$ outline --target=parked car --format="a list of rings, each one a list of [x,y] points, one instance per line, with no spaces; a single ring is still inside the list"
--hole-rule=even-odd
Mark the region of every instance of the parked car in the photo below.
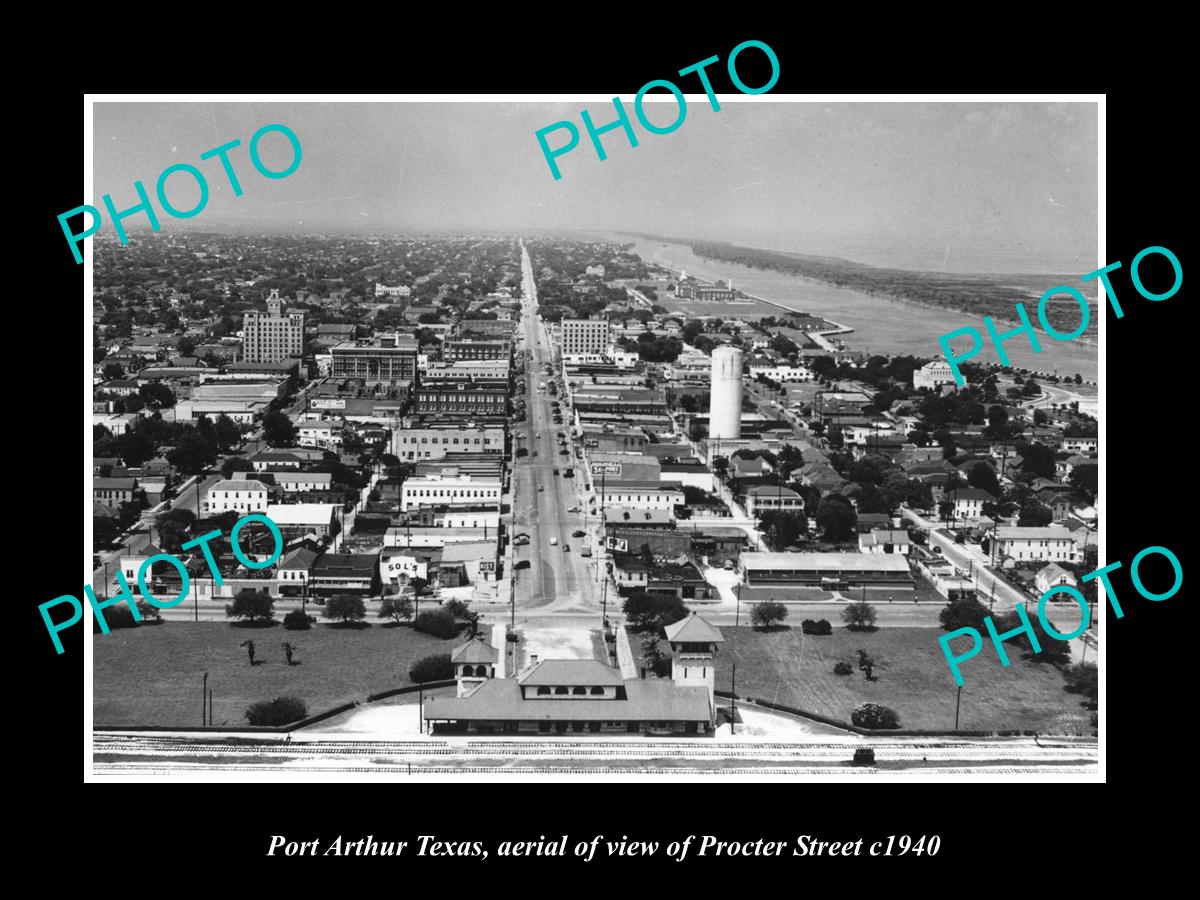
[[[550,540],[550,545],[553,546],[557,546],[558,542],[558,538],[556,537],[551,537]]]
[[[544,492],[544,486],[540,485],[539,484],[537,490],[539,493]]]
[[[734,569],[734,564],[731,559],[727,559],[724,561],[723,568],[726,570],[730,571]]]
[[[573,506],[568,509],[568,513],[576,513],[580,512],[580,508],[577,506]]]
[[[568,553],[570,549],[569,545],[565,544],[563,546],[563,551]]]
[[[581,538],[586,536],[586,533],[582,530],[577,530],[573,532],[572,536],[576,538]]]

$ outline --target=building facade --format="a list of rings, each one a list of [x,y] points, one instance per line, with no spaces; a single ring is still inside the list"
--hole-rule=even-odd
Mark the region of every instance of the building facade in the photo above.
[[[334,346],[331,351],[332,363],[331,373],[334,378],[353,378],[369,383],[410,383],[416,378],[418,346],[414,340],[397,335],[380,336],[374,343],[365,345],[347,342]]]
[[[277,290],[273,290],[267,301],[267,312],[246,311],[243,321],[243,360],[249,363],[272,363],[303,356],[304,338],[304,313],[284,313],[282,300]]]
[[[441,474],[407,478],[403,484],[401,491],[401,512],[421,506],[432,506],[456,504],[493,505],[500,503],[501,485],[500,480],[485,480],[459,474],[455,469],[448,469]]]
[[[394,431],[392,452],[401,460],[413,460],[442,459],[447,453],[464,452],[502,454],[505,448],[505,429],[498,426],[476,426],[465,424],[461,426],[452,425],[411,428]]]
[[[509,390],[507,381],[430,381],[421,384],[414,392],[415,410],[418,415],[439,415],[501,417],[506,415]]]
[[[603,354],[610,344],[610,329],[608,321],[604,319],[568,319],[564,318],[561,323],[561,351],[564,355],[571,354]]]

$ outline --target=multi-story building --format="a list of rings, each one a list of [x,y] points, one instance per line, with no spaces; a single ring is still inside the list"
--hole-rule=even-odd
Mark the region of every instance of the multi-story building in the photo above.
[[[566,354],[603,354],[610,344],[610,328],[607,319],[568,319],[564,318],[561,323],[561,353]]]
[[[245,478],[222,480],[213,485],[208,491],[203,502],[206,514],[216,514],[232,510],[242,515],[252,513],[264,513],[268,502],[268,489],[266,485],[256,480]]]
[[[243,360],[250,363],[270,363],[303,356],[305,314],[296,312],[284,313],[282,300],[277,290],[273,290],[267,301],[267,312],[248,311],[244,314],[243,327]]]
[[[366,344],[346,342],[334,346],[331,351],[332,361],[331,373],[334,378],[353,378],[362,380],[367,383],[386,383],[391,384],[412,382],[416,378],[418,345],[414,339],[399,335],[379,335],[374,343]]]
[[[397,430],[394,434],[392,452],[402,460],[437,460],[452,452],[465,452],[503,454],[505,446],[505,431],[503,427],[447,424]]]
[[[444,341],[442,349],[443,362],[455,362],[467,360],[507,360],[511,358],[511,342],[507,340],[491,340],[460,339]]]
[[[998,560],[1008,556],[1019,562],[1027,560],[1054,562],[1078,562],[1079,558],[1074,534],[1068,528],[1061,526],[1031,527],[1009,526],[995,528],[995,539]]]
[[[93,482],[93,501],[102,505],[115,508],[126,502],[132,502],[136,488],[136,479],[131,477],[94,477]]]
[[[375,297],[387,296],[390,300],[410,298],[412,292],[410,287],[402,285],[398,286],[388,286],[377,282],[375,285]]]
[[[426,381],[415,390],[415,412],[420,415],[434,414],[441,415],[486,416],[502,417],[506,415],[509,392],[508,381],[469,381]]]
[[[683,505],[685,501],[681,485],[677,483],[653,481],[619,481],[606,478],[602,480],[596,475],[596,487],[600,489],[603,505],[645,510],[660,510],[671,511],[676,506]]]
[[[501,482],[497,479],[484,479],[461,473],[451,466],[440,473],[407,478],[402,486],[400,510],[405,511],[422,506],[436,506],[458,504],[491,505],[498,504],[501,496]]]
[[[510,368],[507,360],[463,360],[455,362],[445,362],[431,361],[427,363],[424,377],[428,380],[438,381],[443,380],[462,380],[466,381],[483,380],[504,380],[508,378]]]

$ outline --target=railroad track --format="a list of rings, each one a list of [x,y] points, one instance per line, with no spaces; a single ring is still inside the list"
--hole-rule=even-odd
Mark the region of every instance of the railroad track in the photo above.
[[[331,769],[340,760],[367,757],[416,761],[443,759],[570,760],[651,760],[659,758],[706,760],[757,760],[823,763],[848,761],[857,745],[846,743],[820,743],[614,742],[593,742],[468,741],[460,743],[415,741],[324,741],[286,742],[270,740],[230,741],[207,738],[96,734],[93,743],[95,753],[181,757],[264,757],[292,761],[327,758]],[[1059,765],[1067,763],[1097,764],[1098,748],[1095,744],[1039,746],[1027,741],[956,741],[943,743],[926,742],[916,743],[888,742],[868,744],[875,752],[877,762],[1018,761]]]
[[[723,767],[719,768],[675,767],[566,766],[560,767],[486,766],[418,766],[410,765],[334,766],[289,766],[285,769],[270,764],[172,763],[169,769],[161,763],[145,762],[141,763],[99,763],[94,765],[95,772],[118,775],[151,773],[181,775],[199,771],[272,772],[331,774],[492,774],[533,775],[556,774],[579,775],[612,774],[633,775],[642,774],[660,776],[677,775],[691,778],[695,776],[777,775],[808,776],[849,775],[867,777],[890,773],[871,767],[821,767],[807,766],[785,767]],[[1047,774],[1046,766],[1024,766],[918,767],[906,769],[910,773],[941,775],[1018,775]],[[1097,770],[1091,766],[1054,766],[1055,775],[1095,775]]]

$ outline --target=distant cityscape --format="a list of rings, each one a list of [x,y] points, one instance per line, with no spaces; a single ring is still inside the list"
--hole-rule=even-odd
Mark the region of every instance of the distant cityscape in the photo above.
[[[856,351],[854,327],[744,290],[731,278],[710,281],[643,259],[629,243],[546,237],[233,235],[159,232],[122,245],[101,234],[94,239],[93,590],[105,598],[158,552],[187,558],[192,595],[166,611],[139,600],[145,623],[110,608],[109,625],[129,630],[94,646],[97,767],[148,751],[136,730],[149,725],[187,733],[161,739],[154,752],[184,764],[190,740],[208,740],[214,759],[259,754],[265,764],[285,764],[291,751],[261,728],[317,742],[353,731],[390,742],[386,760],[427,763],[433,747],[451,746],[453,765],[499,765],[504,756],[549,771],[580,755],[614,767],[613,747],[636,761],[673,739],[685,766],[822,766],[873,743],[905,768],[1009,759],[1081,772],[1096,764],[1096,629],[1006,667],[979,657],[967,691],[955,691],[936,639],[946,631],[1033,604],[1051,585],[1073,584],[1094,604],[1097,587],[1079,576],[1097,567],[1098,430],[1095,386],[1079,378],[966,362],[961,390],[933,341],[926,357]],[[238,562],[226,538],[212,543],[220,580],[186,541],[259,512],[277,523],[287,544],[276,566],[255,571]],[[977,739],[976,749],[914,750],[895,742],[914,732]],[[179,594],[179,572],[159,563],[146,580],[156,598]],[[455,741],[485,735],[527,737],[500,750]],[[536,736],[579,736],[578,751],[548,751]],[[1050,617],[1072,631],[1079,610],[1067,602]],[[246,733],[262,742],[249,750],[220,740]],[[765,749],[773,740],[795,743],[790,756]]]

